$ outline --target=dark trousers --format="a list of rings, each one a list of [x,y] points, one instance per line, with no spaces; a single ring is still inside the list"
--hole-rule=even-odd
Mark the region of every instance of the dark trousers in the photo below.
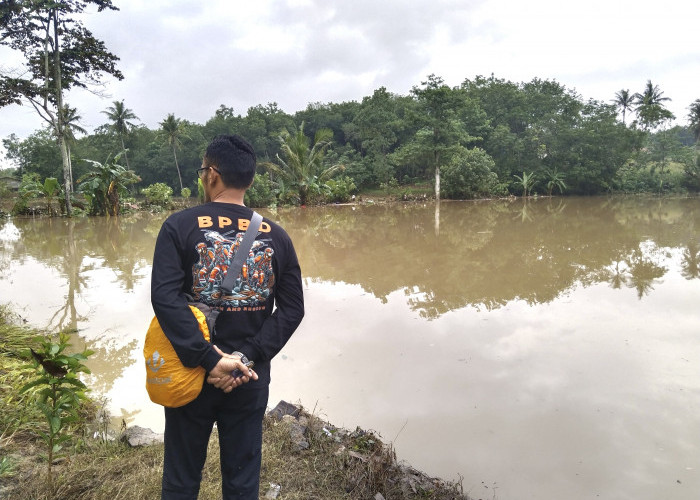
[[[194,401],[180,408],[165,408],[165,453],[162,486],[162,500],[195,500],[198,495],[209,438],[215,421],[219,436],[223,499],[258,499],[261,462],[262,434],[262,423],[268,400],[268,386],[252,382],[234,389],[229,395],[205,382],[201,393]]]

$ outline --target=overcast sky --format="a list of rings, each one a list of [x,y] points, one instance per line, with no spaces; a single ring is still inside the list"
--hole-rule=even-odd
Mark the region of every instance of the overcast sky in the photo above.
[[[700,16],[700,2],[693,0],[591,0],[574,2],[565,0],[244,0],[112,0],[120,12],[90,10],[83,23],[120,59],[118,66],[126,78],[122,81],[105,77],[104,98],[80,90],[68,94],[67,101],[83,118],[83,126],[90,131],[107,121],[102,113],[115,100],[122,100],[149,128],[155,128],[168,114],[202,124],[223,104],[234,108],[235,113],[245,115],[249,107],[274,101],[290,115],[313,102],[359,101],[381,86],[403,96],[433,72],[453,87],[477,75],[491,75],[518,83],[536,78],[553,79],[586,98],[610,101],[621,88],[640,93],[649,79],[673,100],[667,104],[681,124],[686,124],[689,104],[700,97],[700,35],[696,27]],[[42,125],[35,112],[29,106],[0,108],[0,139],[14,133],[23,138]],[[4,50],[0,52],[0,65],[7,70],[22,60]]]

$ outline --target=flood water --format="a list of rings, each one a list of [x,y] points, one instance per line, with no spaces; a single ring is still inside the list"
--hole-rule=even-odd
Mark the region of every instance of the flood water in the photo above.
[[[338,427],[373,429],[394,446],[399,458],[432,475],[463,482],[465,492],[478,499],[700,499],[700,198],[663,199],[634,197],[452,202],[381,206],[335,206],[260,212],[280,222],[293,237],[303,270],[307,313],[302,325],[273,364],[270,406],[282,399],[301,403]],[[118,420],[162,430],[162,409],[149,402],[143,384],[142,341],[152,314],[149,297],[151,259],[156,235],[165,215],[140,214],[119,218],[0,220],[0,302],[9,303],[31,325],[44,328],[78,328],[72,343],[96,351],[89,361],[91,388],[109,398],[111,412]]]

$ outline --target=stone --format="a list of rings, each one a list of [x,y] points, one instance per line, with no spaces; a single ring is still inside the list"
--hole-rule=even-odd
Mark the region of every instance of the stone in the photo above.
[[[281,421],[288,425],[291,439],[295,451],[300,451],[308,449],[310,446],[308,442],[305,438],[307,427],[303,425],[292,416],[290,415],[285,415]]]
[[[156,433],[150,429],[138,426],[133,426],[126,429],[122,438],[125,441],[132,447],[146,446],[150,445],[163,443],[164,439],[163,434]]]
[[[290,415],[295,418],[299,416],[301,412],[301,408],[293,404],[281,400],[276,406],[276,407],[269,411],[267,415],[277,420],[281,420],[286,415]]]
[[[270,482],[270,487],[266,493],[264,498],[267,499],[275,499],[279,496],[281,488],[281,486],[277,484],[271,483]]]

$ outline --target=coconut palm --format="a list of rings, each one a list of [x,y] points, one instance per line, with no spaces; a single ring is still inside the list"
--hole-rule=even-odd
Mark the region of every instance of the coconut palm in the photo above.
[[[635,110],[644,129],[649,130],[654,128],[664,121],[669,120],[675,117],[670,111],[666,109],[663,103],[672,99],[663,96],[663,92],[659,89],[658,85],[654,85],[648,79],[644,92],[634,94],[634,98]]]
[[[326,180],[330,179],[335,173],[343,169],[343,165],[335,165],[324,169],[322,163],[324,154],[331,144],[333,133],[330,129],[320,129],[316,132],[312,145],[310,140],[304,133],[304,124],[303,122],[293,134],[286,130],[280,134],[279,139],[281,146],[281,156],[277,154],[277,163],[266,162],[261,164],[274,174],[279,176],[286,186],[294,188],[298,191],[300,204],[305,205],[311,193],[319,191]]]
[[[66,138],[71,141],[76,141],[75,132],[83,134],[88,134],[87,130],[80,126],[79,123],[82,118],[81,116],[77,114],[77,109],[69,107],[66,103],[63,112],[63,121],[66,132]]]
[[[613,101],[617,109],[621,110],[623,120],[623,124],[625,124],[626,114],[628,111],[632,111],[634,108],[634,95],[630,93],[629,89],[623,89],[615,94],[615,98]]]
[[[112,122],[109,129],[118,135],[122,146],[122,150],[124,154],[127,169],[129,168],[129,164],[124,141],[124,137],[128,135],[131,130],[137,126],[128,120],[140,119],[133,113],[133,111],[125,106],[123,100],[121,101],[113,101],[113,106],[108,107],[106,111],[102,111]]]
[[[160,135],[164,137],[172,148],[180,185],[181,192],[183,188],[182,180],[177,157],[177,150],[181,148],[183,139],[189,139],[184,129],[184,124],[182,120],[175,118],[174,114],[170,113],[160,124],[161,128]]]
[[[690,112],[688,113],[689,124],[694,134],[696,142],[700,141],[700,99],[696,99],[689,107]]]

